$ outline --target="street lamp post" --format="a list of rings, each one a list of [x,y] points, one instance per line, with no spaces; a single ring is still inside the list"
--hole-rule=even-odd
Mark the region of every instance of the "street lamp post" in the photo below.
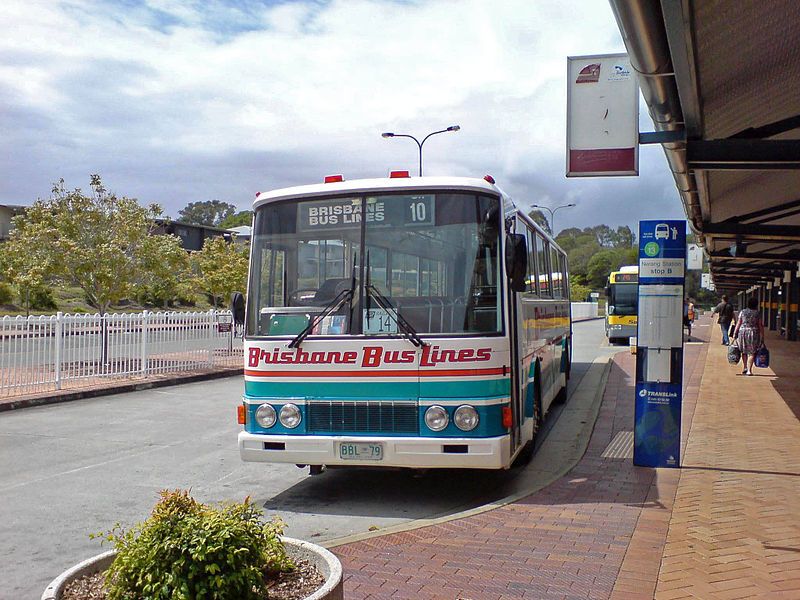
[[[551,217],[550,222],[550,226],[552,233],[554,239],[556,235],[554,224],[554,216],[556,211],[563,208],[575,207],[577,205],[574,203],[570,203],[568,204],[559,206],[553,209],[542,205],[532,205],[532,208],[544,209],[550,212]]]
[[[382,138],[400,137],[404,137],[412,139],[417,143],[419,150],[419,176],[422,176],[422,153],[423,145],[427,139],[434,135],[451,131],[455,132],[460,130],[460,125],[453,125],[441,130],[432,132],[425,136],[421,142],[414,136],[407,134],[399,134],[391,132],[386,132],[382,133]]]

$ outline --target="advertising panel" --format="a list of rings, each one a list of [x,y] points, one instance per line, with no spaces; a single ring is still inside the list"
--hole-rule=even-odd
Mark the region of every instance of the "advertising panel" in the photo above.
[[[658,467],[678,467],[680,458],[681,406],[682,389],[681,384],[638,382],[636,386],[636,398],[635,411],[637,416],[634,434],[634,463],[639,466]]]

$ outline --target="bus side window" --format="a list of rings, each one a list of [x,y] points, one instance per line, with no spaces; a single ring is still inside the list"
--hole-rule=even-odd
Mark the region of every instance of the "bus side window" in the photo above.
[[[537,232],[536,237],[536,248],[538,260],[538,279],[539,295],[545,297],[551,297],[551,290],[549,260],[549,244]]]
[[[551,266],[551,277],[553,292],[553,298],[560,299],[564,297],[563,290],[563,283],[562,274],[559,261],[559,254],[556,248],[551,246],[550,248]]]
[[[538,296],[538,290],[536,268],[536,258],[535,233],[526,227],[525,229],[527,238],[528,256],[528,269],[526,277],[527,283],[527,292],[537,294]]]

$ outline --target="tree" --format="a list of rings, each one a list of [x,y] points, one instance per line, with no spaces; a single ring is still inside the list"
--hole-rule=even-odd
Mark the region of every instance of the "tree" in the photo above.
[[[636,237],[629,226],[619,226],[612,235],[612,243],[615,248],[628,248],[634,245]]]
[[[596,238],[597,243],[601,246],[605,247],[609,247],[613,246],[614,234],[613,230],[609,226],[602,224],[584,230],[585,232],[592,233]]]
[[[529,211],[528,216],[546,232],[552,235],[550,224],[542,211],[537,209]]]
[[[248,245],[226,242],[224,238],[218,236],[206,239],[202,250],[193,254],[192,259],[196,274],[195,281],[199,289],[209,295],[212,299],[214,306],[217,307],[220,300],[225,301],[236,291],[243,292],[246,288],[246,283],[248,268]]]
[[[185,298],[191,295],[189,254],[182,248],[180,237],[173,235],[152,235],[145,240],[145,249],[142,266],[141,293],[146,301],[166,308],[180,298]]]
[[[68,192],[62,179],[53,187],[51,199],[37,200],[24,214],[14,218],[15,228],[3,249],[6,264],[10,265],[11,278],[17,286],[32,288],[48,282],[80,287],[88,303],[104,314],[112,304],[135,295],[148,246],[147,239],[155,218],[161,215],[161,209],[156,204],[144,209],[135,199],[120,198],[106,190],[99,175],[90,175],[91,194],[85,196],[79,188]]]
[[[252,223],[253,215],[253,211],[249,210],[241,211],[233,215],[226,217],[219,225],[219,227],[228,229],[241,226],[250,226]]]
[[[184,208],[179,211],[179,221],[190,224],[214,227],[220,226],[223,221],[234,214],[236,210],[235,206],[231,204],[217,200],[191,202]]]

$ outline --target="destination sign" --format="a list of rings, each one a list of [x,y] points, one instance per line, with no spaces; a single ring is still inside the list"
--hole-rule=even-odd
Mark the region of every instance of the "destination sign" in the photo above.
[[[361,226],[362,219],[372,226],[419,226],[432,225],[434,221],[434,195],[399,195],[397,196],[368,197],[365,204],[366,208],[362,216],[362,198],[343,198],[327,200],[303,202],[298,205],[298,231],[357,228]]]

